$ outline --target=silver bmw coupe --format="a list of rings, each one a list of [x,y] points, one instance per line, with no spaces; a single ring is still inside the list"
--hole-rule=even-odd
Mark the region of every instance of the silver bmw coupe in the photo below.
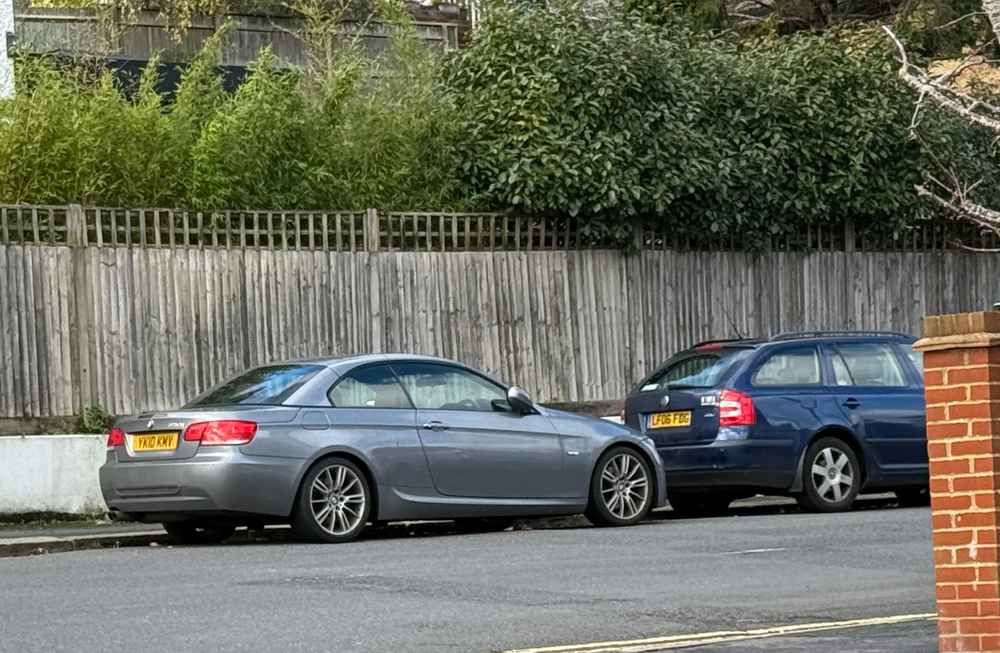
[[[381,354],[276,364],[250,370],[201,395],[181,409],[120,418],[109,435],[107,459],[99,472],[103,495],[112,512],[143,522],[161,522],[173,539],[185,543],[221,542],[239,526],[289,522],[299,536],[314,541],[343,542],[356,538],[368,524],[407,520],[455,520],[463,530],[503,529],[517,517],[583,513],[598,526],[625,526],[637,523],[654,507],[666,504],[663,465],[650,439],[625,426],[537,406],[522,389],[503,385],[474,370],[451,361],[423,356]]]

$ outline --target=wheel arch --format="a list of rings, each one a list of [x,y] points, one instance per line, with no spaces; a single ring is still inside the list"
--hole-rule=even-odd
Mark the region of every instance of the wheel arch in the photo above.
[[[831,425],[822,428],[815,432],[806,442],[799,455],[793,484],[788,490],[793,493],[801,492],[803,488],[803,467],[806,454],[811,446],[820,439],[828,437],[840,440],[850,447],[858,460],[860,471],[862,476],[859,491],[864,489],[870,476],[868,467],[869,459],[862,445],[853,432],[843,426]]]
[[[615,440],[610,443],[601,450],[594,459],[590,477],[590,483],[597,472],[598,464],[605,454],[609,451],[615,448],[626,448],[638,454],[646,463],[650,470],[654,502],[653,507],[658,504],[658,498],[664,489],[660,487],[660,480],[657,472],[658,468],[655,462],[645,450],[638,444],[628,440]],[[589,496],[589,484],[588,486],[588,498]]]
[[[380,511],[378,486],[370,462],[358,452],[347,449],[329,449],[320,452],[310,460],[303,468],[296,481],[294,497],[289,515],[296,509],[303,487],[303,480],[310,471],[319,464],[327,460],[334,458],[346,459],[356,465],[365,477],[372,495],[372,505],[368,521],[375,521]]]

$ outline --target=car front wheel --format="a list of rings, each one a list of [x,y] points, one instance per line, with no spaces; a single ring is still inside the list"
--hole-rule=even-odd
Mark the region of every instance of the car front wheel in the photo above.
[[[638,523],[647,515],[652,506],[654,489],[651,469],[643,457],[630,448],[624,447],[613,447],[604,453],[599,459],[591,480],[589,503],[586,513],[587,518],[597,526],[626,526]]]
[[[353,462],[344,458],[332,457],[323,460],[313,466],[303,479],[292,520],[293,531],[302,538],[313,541],[335,543],[347,542],[359,536],[365,527],[371,512],[372,494],[365,476]]]
[[[803,462],[803,493],[796,497],[801,506],[809,510],[823,512],[845,511],[850,509],[860,489],[861,479],[861,471],[857,457],[851,447],[840,439],[827,437],[819,439],[809,447]]]

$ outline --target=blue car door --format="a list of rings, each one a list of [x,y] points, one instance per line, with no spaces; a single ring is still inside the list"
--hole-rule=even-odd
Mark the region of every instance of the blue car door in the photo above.
[[[925,482],[927,477],[927,455],[923,388],[891,342],[840,341],[828,346],[835,384],[835,397],[852,429],[867,445],[867,449],[874,457],[880,484],[908,484]]]

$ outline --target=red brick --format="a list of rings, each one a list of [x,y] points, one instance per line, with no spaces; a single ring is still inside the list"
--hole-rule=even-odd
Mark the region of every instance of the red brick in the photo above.
[[[997,494],[996,492],[978,492],[973,494],[972,495],[974,504],[977,508],[988,509],[995,509],[998,507]]]
[[[935,565],[950,565],[955,563],[955,558],[954,551],[957,549],[949,548],[934,548],[934,561]],[[951,598],[957,598],[956,596]]]
[[[954,527],[992,527],[997,525],[997,516],[991,511],[989,512],[967,513],[960,513],[954,516]]]
[[[975,533],[973,529],[967,529],[955,531],[933,531],[933,547],[961,546],[971,544]]]
[[[943,458],[949,457],[949,443],[943,442],[932,442],[928,444],[928,455],[930,459]]]
[[[963,402],[968,400],[969,396],[968,388],[964,386],[952,386],[954,387],[936,388],[928,388],[925,392],[926,403],[928,406],[942,404],[946,404],[956,402]]]
[[[944,514],[938,514],[932,515],[932,526],[934,530],[945,529],[951,529],[954,525],[952,514]],[[984,525],[982,524],[969,524],[972,525]]]
[[[942,368],[946,368],[963,367],[968,365],[968,349],[949,349],[947,350],[929,351],[924,353],[923,361],[925,369],[930,370]]]
[[[1000,435],[1000,424],[996,419],[992,419],[974,420],[971,425],[970,434],[974,436],[994,436],[994,439]],[[1000,445],[995,449],[1000,451]]]
[[[930,462],[930,472],[932,476],[951,476],[968,474],[971,470],[971,461],[968,459],[959,459],[955,460],[934,460]]]
[[[988,617],[984,618],[978,617],[974,618],[961,619],[959,622],[959,631],[963,634],[981,634],[994,635],[1000,632],[1000,617]]]
[[[939,644],[939,649],[940,653],[949,653],[975,651],[982,653],[980,646],[980,638],[976,636],[941,636]]]
[[[976,542],[979,544],[997,544],[997,528],[986,528],[984,529],[980,529],[976,531]]]
[[[941,634],[957,634],[958,630],[958,620],[952,619],[938,619],[938,632]]]
[[[936,570],[936,582],[941,583],[969,583],[977,580],[977,571],[976,567],[968,566],[962,567],[938,567]]]
[[[997,582],[998,570],[995,565],[992,566],[988,565],[986,566],[982,566],[977,569],[977,580],[981,582]]]
[[[975,367],[970,367],[951,369],[947,370],[946,377],[946,382],[950,385],[956,385],[982,383],[987,383],[1000,377],[1000,370],[993,372],[993,368],[985,366],[977,366]]]
[[[978,384],[969,386],[968,399],[973,401],[980,400],[1000,399],[1000,384],[993,383],[991,384]]]
[[[947,405],[939,405],[935,406],[929,406],[925,408],[925,419],[928,424],[943,422],[947,421]]]
[[[938,584],[936,587],[936,596],[938,600],[953,600],[957,598],[957,589],[958,585],[950,584]]]
[[[927,436],[929,440],[949,439],[967,437],[969,430],[969,426],[968,422],[939,422],[928,419],[927,430]]]
[[[974,403],[948,404],[947,411],[949,420],[976,419],[990,419],[995,415],[1000,414],[1000,402],[980,402]]]
[[[983,653],[1000,653],[1000,635],[990,635],[988,636],[983,636],[980,641],[980,651]]]
[[[980,563],[987,564],[997,562],[997,548],[993,545],[974,545],[966,547],[964,546],[952,550],[955,564],[975,564]]]
[[[937,369],[939,370],[926,370],[924,374],[924,381],[925,387],[938,387],[944,385],[945,377],[943,370]]]
[[[982,584],[967,584],[957,586],[957,591],[958,599],[973,599],[977,600],[986,599],[998,599],[998,589],[997,585],[990,583],[984,583]]]
[[[989,472],[1000,473],[1000,454],[996,454],[991,457],[979,457],[974,460],[974,472]]]
[[[978,601],[974,600],[968,600],[960,601],[942,601],[938,603],[938,613],[940,617],[951,617],[960,619],[959,629],[962,631],[962,624],[965,620],[965,618],[978,617],[979,613]]]
[[[931,499],[932,507],[932,511],[949,511],[966,510],[971,507],[972,503],[971,497],[964,495],[956,495],[952,496],[944,495],[932,495]]]
[[[996,479],[990,474],[985,475],[969,476],[957,476],[952,478],[952,485],[955,492],[966,492],[989,491],[995,490]]]
[[[979,612],[980,616],[1000,616],[1000,600],[991,599],[989,600],[981,600],[979,603]]]
[[[930,490],[932,494],[946,494],[951,492],[950,478],[944,477],[932,477],[930,480]]]

